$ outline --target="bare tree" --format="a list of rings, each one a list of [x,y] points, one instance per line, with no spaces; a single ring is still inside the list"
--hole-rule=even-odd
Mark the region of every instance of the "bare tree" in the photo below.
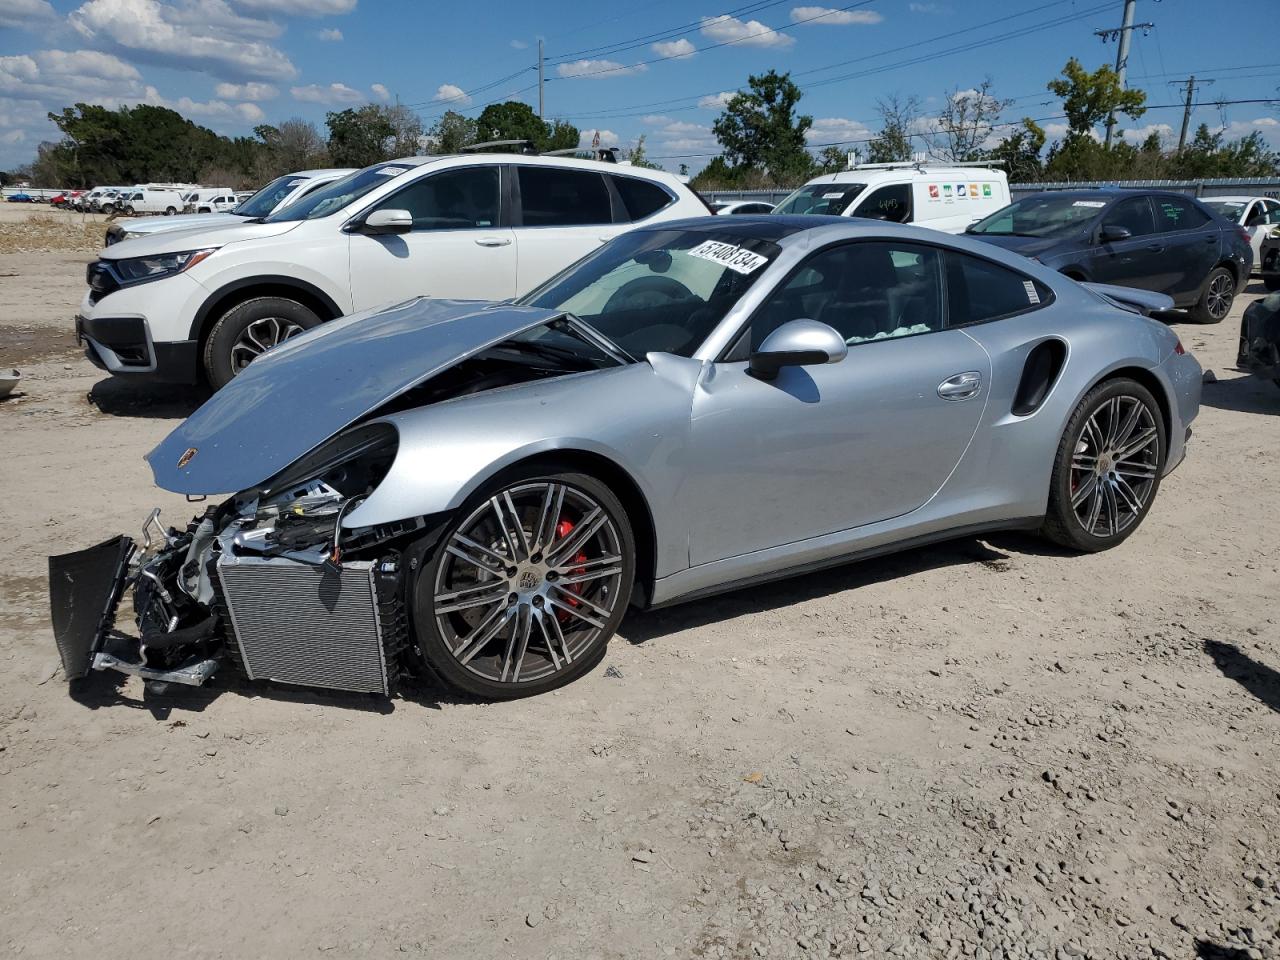
[[[1012,101],[999,99],[991,94],[992,81],[987,77],[977,89],[953,90],[948,93],[943,108],[936,118],[936,128],[926,137],[930,154],[935,158],[951,162],[980,160],[985,152],[984,148],[1001,113]]]
[[[390,158],[397,158],[417,155],[425,152],[427,145],[424,127],[420,116],[402,104],[384,107],[385,114],[394,129],[393,137],[388,146],[388,154]]]
[[[908,161],[913,156],[912,137],[920,116],[920,100],[914,95],[904,97],[896,93],[877,100],[876,109],[881,121],[881,130],[868,146],[868,160],[877,163]]]

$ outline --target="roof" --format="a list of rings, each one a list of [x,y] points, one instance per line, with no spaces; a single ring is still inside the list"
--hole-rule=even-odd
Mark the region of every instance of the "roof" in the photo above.
[[[547,166],[595,171],[660,181],[670,185],[675,184],[688,188],[677,176],[664,170],[638,167],[623,163],[612,163],[591,159],[530,154],[478,152],[474,153],[415,156],[393,159],[370,165],[368,169],[386,165],[417,167],[433,163],[448,161],[463,161],[467,163],[519,164],[523,166]]]

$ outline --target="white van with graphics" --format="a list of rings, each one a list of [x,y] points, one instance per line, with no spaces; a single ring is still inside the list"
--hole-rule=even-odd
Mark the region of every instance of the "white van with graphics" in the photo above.
[[[913,224],[955,234],[962,233],[967,226],[1011,203],[1006,172],[983,163],[962,163],[937,166],[914,163],[862,164],[847,170],[814,178],[783,200],[773,211],[777,214],[807,214],[861,217]]]

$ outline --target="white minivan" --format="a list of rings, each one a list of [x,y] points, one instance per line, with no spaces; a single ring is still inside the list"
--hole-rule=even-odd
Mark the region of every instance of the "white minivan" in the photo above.
[[[709,209],[693,191],[668,172],[589,160],[517,154],[471,154],[458,156],[419,156],[379,163],[332,182],[262,218],[208,229],[196,228],[124,240],[105,248],[87,270],[89,287],[77,318],[77,332],[89,359],[115,375],[223,385],[264,350],[320,323],[381,305],[421,297],[502,301],[523,294],[634,225],[710,215]]]
[[[183,197],[184,202],[184,212],[201,214],[229,212],[237,205],[238,201],[234,192],[229,188],[207,188],[201,187],[191,191]]]
[[[806,214],[860,217],[912,224],[954,234],[962,233],[967,226],[1006,206],[1011,202],[1006,172],[983,163],[962,163],[937,166],[912,162],[908,163],[862,164],[847,170],[814,178],[783,200],[774,210],[774,214]]]
[[[172,217],[183,209],[182,194],[176,190],[153,189],[137,187],[123,191],[117,200],[116,208],[128,216],[139,214],[162,214]]]

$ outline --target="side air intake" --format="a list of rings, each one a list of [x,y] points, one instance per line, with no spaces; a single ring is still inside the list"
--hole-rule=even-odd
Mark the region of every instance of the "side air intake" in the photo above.
[[[1027,357],[1011,410],[1014,415],[1027,416],[1035,412],[1045,400],[1057,379],[1066,358],[1066,345],[1056,338],[1043,341],[1032,348]]]

